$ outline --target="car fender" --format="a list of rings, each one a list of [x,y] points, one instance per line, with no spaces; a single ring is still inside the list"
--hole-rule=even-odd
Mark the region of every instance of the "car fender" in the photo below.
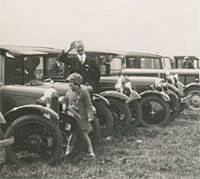
[[[110,104],[109,100],[108,100],[103,96],[99,94],[93,93],[93,101],[98,101],[102,103],[107,106],[110,106]]]
[[[6,121],[4,117],[0,111],[0,124],[5,124],[6,122]]]
[[[129,103],[135,100],[141,99],[141,97],[139,93],[134,90],[130,90],[129,100],[126,102]]]
[[[180,100],[179,96],[171,89],[168,90],[168,95],[171,95],[178,100]]]
[[[158,95],[159,96],[166,101],[169,102],[170,100],[169,96],[164,92],[162,92],[154,90],[148,90],[140,93],[142,99],[145,95]]]
[[[59,120],[59,115],[54,111],[51,109],[50,108],[35,104],[30,104],[32,105],[25,105],[13,108],[13,109],[5,113],[4,116],[6,120],[7,124],[8,125],[17,118],[23,115],[28,114],[34,113],[35,114],[41,114],[41,112],[47,116],[47,118],[49,118],[54,121],[55,121],[57,125]]]
[[[172,84],[168,83],[168,87],[169,91],[168,89],[168,94],[172,94],[173,91],[177,96],[182,96],[181,91],[179,91],[179,89],[175,86]]]
[[[129,101],[129,97],[124,94],[120,92],[116,91],[112,90],[114,91],[105,91],[100,93],[100,95],[101,95],[106,98],[112,97],[113,98],[117,98],[126,102]]]
[[[200,83],[198,82],[193,82],[188,84],[185,86],[185,87],[184,91],[189,88],[192,87],[200,87]]]

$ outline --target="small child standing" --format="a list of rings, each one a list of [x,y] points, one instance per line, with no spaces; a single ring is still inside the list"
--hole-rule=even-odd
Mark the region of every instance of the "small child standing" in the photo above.
[[[67,81],[71,89],[66,93],[65,98],[66,98],[68,102],[68,106],[77,112],[80,116],[79,122],[83,132],[83,136],[88,148],[89,156],[91,157],[95,157],[95,156],[90,138],[89,139],[88,133],[92,128],[90,121],[92,121],[94,116],[92,104],[89,92],[85,88],[81,87],[81,83],[83,82],[83,79],[81,75],[77,73],[72,73],[67,79]]]

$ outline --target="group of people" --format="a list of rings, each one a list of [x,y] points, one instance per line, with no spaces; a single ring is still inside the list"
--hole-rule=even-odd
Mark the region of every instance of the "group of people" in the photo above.
[[[93,112],[93,108],[90,95],[88,91],[85,88],[81,87],[81,84],[91,85],[94,89],[97,88],[99,80],[100,80],[100,72],[95,60],[85,54],[84,49],[84,44],[81,41],[77,42],[73,42],[70,44],[70,48],[67,50],[62,51],[62,53],[58,55],[58,60],[64,62],[67,68],[67,74],[66,82],[68,82],[71,89],[66,93],[65,97],[68,102],[69,107],[76,111],[80,116],[79,122],[81,126],[83,133],[83,137],[86,143],[88,148],[88,152],[90,157],[95,157],[95,156],[90,138],[89,139],[88,133],[91,129],[92,127],[90,123],[93,119],[94,115]],[[69,53],[73,50],[77,51],[76,52],[76,55],[72,57]]]

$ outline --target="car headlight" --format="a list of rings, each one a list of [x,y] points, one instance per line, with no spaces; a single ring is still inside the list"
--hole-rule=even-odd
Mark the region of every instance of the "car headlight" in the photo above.
[[[43,96],[36,102],[39,104],[50,108],[57,112],[58,112],[59,107],[58,100],[58,96],[59,96],[57,91],[53,88],[50,88],[46,90],[43,94]]]
[[[115,89],[119,92],[126,94],[128,97],[130,94],[130,90],[132,89],[132,85],[131,82],[125,82],[128,80],[124,77],[120,77],[117,82],[115,86]]]
[[[119,80],[118,78],[116,85],[115,83],[115,89],[119,92],[123,92],[125,88],[126,78],[124,76],[120,76]]]
[[[163,83],[161,78],[157,78],[155,82],[155,87],[158,88],[163,88]]]
[[[39,104],[43,106],[50,107],[50,99],[46,96],[42,96],[39,100],[38,98],[37,104]]]
[[[177,84],[178,80],[179,80],[178,75],[179,74],[172,74],[168,76],[167,77],[167,81],[172,84]]]

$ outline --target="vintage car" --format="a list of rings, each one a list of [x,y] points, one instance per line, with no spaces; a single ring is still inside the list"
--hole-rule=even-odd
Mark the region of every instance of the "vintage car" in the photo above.
[[[173,113],[177,112],[176,103],[172,102],[172,100],[178,100],[178,97],[170,100],[172,95],[176,97],[173,92],[168,95],[168,85],[162,82],[161,78],[155,77],[150,77],[142,75],[135,75],[134,70],[126,68],[126,59],[125,53],[120,52],[106,51],[86,51],[86,53],[96,59],[99,66],[101,72],[101,76],[99,88],[100,91],[110,90],[115,89],[115,85],[120,81],[120,77],[122,76],[124,77],[121,83],[128,83],[123,86],[127,87],[121,91],[127,91],[127,88],[137,90],[141,97],[140,102],[142,109],[143,113],[142,124],[145,126],[152,126],[156,125],[161,126],[166,124],[170,119],[170,109],[171,111],[171,116],[176,115]],[[171,104],[171,109],[169,108]]]
[[[66,93],[66,85],[65,81],[66,77],[65,75],[66,71],[63,63],[57,61],[57,56],[62,51],[58,49],[39,47],[17,47],[5,46],[0,48],[4,49],[7,53],[6,60],[6,65],[8,69],[14,68],[11,70],[15,73],[9,73],[9,69],[7,72],[9,77],[5,80],[7,84],[23,84],[27,85],[40,87],[45,88],[52,87],[56,89],[59,93],[60,96]],[[124,132],[129,127],[131,122],[134,121],[133,124],[135,128],[138,125],[142,115],[141,107],[137,100],[140,99],[140,95],[136,91],[132,91],[131,98],[122,93],[115,90],[109,91],[107,90],[99,94],[93,93],[93,101],[97,102],[108,103],[104,100],[109,101],[112,114],[114,117],[114,124],[118,131]],[[135,110],[130,111],[126,103],[133,104]],[[134,115],[131,118],[131,111]],[[102,115],[105,115],[105,113],[98,113]]]
[[[11,161],[21,165],[39,160],[48,164],[53,165],[58,161],[65,150],[69,151],[68,156],[76,154],[79,150],[82,144],[82,131],[79,124],[77,115],[74,111],[67,107],[63,110],[63,105],[59,101],[59,95],[55,88],[45,88],[33,86],[17,85],[5,85],[5,79],[7,76],[6,72],[9,68],[5,68],[6,60],[5,55],[6,51],[1,49],[0,54],[0,79],[2,83],[0,85],[0,110],[4,116],[6,124],[2,126],[6,138],[15,137],[14,145],[8,146],[7,151],[8,157]],[[96,114],[93,122],[92,120],[93,130],[90,135],[94,138],[94,142],[100,140],[100,128]]]
[[[175,56],[173,57],[166,57],[162,59],[165,61],[166,68],[168,68],[171,74],[178,76],[179,80],[184,84],[183,88],[184,92],[184,100],[189,108],[193,110],[197,110],[200,109],[200,73],[199,62],[199,58],[194,56],[188,56],[191,59],[183,59],[187,56]],[[188,63],[192,63],[192,67],[191,65],[190,67],[186,65]]]
[[[1,129],[1,125],[5,125],[6,123],[6,122],[1,112],[0,113],[0,170],[3,164],[6,160],[6,149],[8,146],[13,144],[14,142],[14,137],[8,138],[7,139],[5,138],[3,130]]]
[[[109,52],[114,56],[118,58],[121,58],[122,61],[121,66],[122,71],[118,73],[120,74],[121,73],[127,76],[141,77],[157,77],[161,78],[164,83],[165,86],[167,86],[167,90],[166,93],[168,94],[170,98],[171,114],[170,120],[172,120],[176,118],[183,108],[184,104],[184,97],[183,86],[184,86],[179,80],[177,76],[170,73],[170,71],[166,66],[165,61],[162,56],[154,54],[137,52]],[[112,66],[115,68],[118,64],[113,64],[116,63],[111,61]],[[102,52],[100,53],[106,53],[104,52],[106,51]],[[94,53],[92,52],[87,52],[90,53]]]

